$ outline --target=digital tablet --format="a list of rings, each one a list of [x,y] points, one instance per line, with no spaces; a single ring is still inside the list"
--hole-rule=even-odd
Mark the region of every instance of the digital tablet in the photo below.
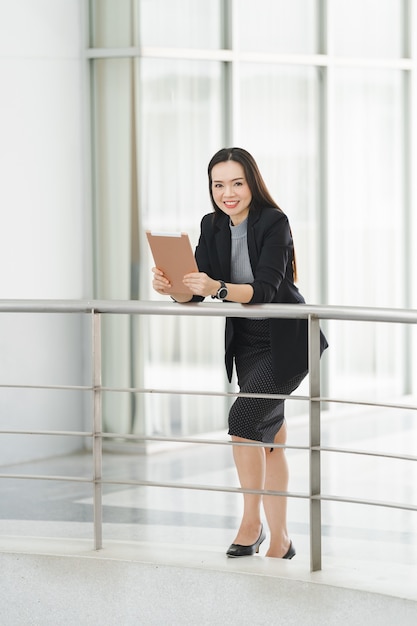
[[[170,233],[164,232],[146,231],[146,235],[149,243],[154,261],[156,267],[161,270],[171,283],[171,287],[167,289],[167,293],[189,294],[192,292],[182,283],[184,275],[193,272],[198,272],[198,269],[187,233]]]

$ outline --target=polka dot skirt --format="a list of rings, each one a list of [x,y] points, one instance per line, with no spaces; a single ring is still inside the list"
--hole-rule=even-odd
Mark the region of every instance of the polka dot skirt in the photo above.
[[[235,362],[240,392],[245,393],[258,393],[290,395],[299,385],[305,377],[307,372],[303,373],[284,383],[277,385],[273,376],[269,328],[269,320],[248,319],[234,318]],[[229,434],[251,440],[273,443],[275,436],[284,422],[284,399],[271,399],[238,397],[234,402],[229,413]]]

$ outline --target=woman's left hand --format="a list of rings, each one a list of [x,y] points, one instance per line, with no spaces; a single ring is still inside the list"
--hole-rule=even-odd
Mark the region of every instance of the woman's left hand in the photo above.
[[[215,294],[219,288],[219,281],[211,279],[206,273],[200,272],[194,272],[188,274],[184,276],[183,281],[184,285],[188,287],[194,295],[197,295],[205,297]]]

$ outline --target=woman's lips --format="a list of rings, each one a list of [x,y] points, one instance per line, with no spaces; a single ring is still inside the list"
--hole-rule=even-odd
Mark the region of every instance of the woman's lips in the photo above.
[[[232,201],[226,202],[225,200],[224,205],[227,207],[225,208],[231,209],[236,208],[237,204],[238,206],[238,201],[236,201],[230,202]]]

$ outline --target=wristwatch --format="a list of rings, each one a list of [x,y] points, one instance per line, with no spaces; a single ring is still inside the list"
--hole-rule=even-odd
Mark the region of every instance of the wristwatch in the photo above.
[[[214,299],[217,299],[222,300],[226,299],[228,295],[228,289],[224,281],[219,280],[221,286],[219,288],[214,296],[210,296]]]

